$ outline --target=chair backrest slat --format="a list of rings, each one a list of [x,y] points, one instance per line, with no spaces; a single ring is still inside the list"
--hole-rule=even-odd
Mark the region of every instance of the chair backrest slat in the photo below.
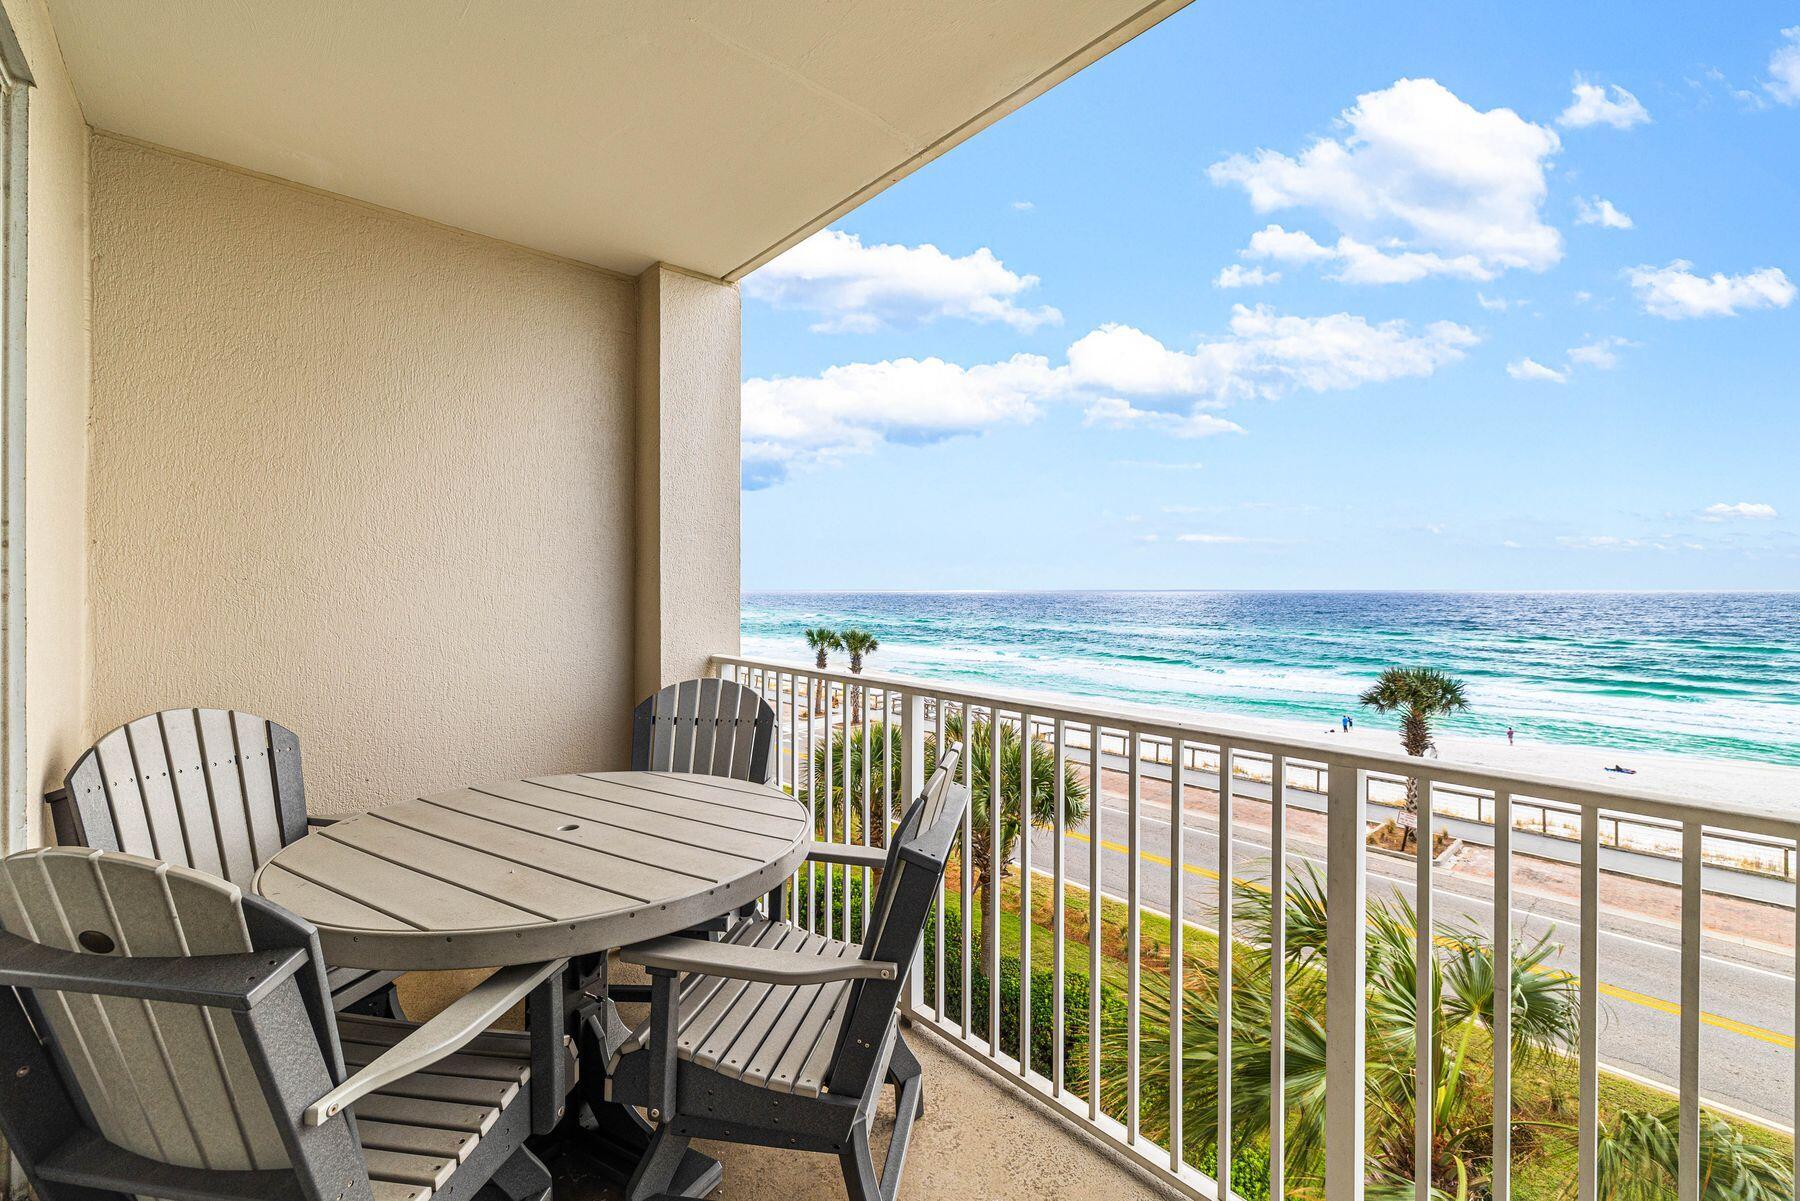
[[[776,720],[774,708],[754,689],[739,682],[709,677],[671,684],[640,703],[634,712],[632,769],[689,772],[760,782],[768,782],[774,763],[772,750]]]
[[[158,1161],[188,1167],[239,1170],[282,1168],[290,1162],[238,1026],[227,1014],[192,1005],[40,990],[35,995],[58,1050],[101,1135],[120,1146]],[[0,923],[10,933],[62,950],[127,957],[229,954],[252,950],[239,888],[217,877],[136,856],[54,847],[0,860]]]
[[[66,843],[125,852],[210,872],[246,888],[259,865],[305,832],[305,801],[300,772],[298,738],[281,726],[249,714],[227,710],[179,709],[148,715],[108,733],[75,763],[65,780],[66,795],[58,810],[58,837]]]
[[[921,795],[909,805],[891,839],[887,857],[861,952],[863,958],[899,964],[905,976],[918,950],[930,910],[940,891],[950,847],[968,802],[968,789],[953,782],[961,747],[947,748]],[[857,980],[846,995],[846,1016],[830,1068],[830,1090],[840,1095],[862,1095],[879,1064],[880,1053],[896,1015],[904,979]]]

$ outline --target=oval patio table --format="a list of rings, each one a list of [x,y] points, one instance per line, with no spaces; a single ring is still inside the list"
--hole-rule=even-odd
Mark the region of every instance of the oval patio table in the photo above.
[[[806,809],[786,794],[766,785],[687,773],[615,772],[541,776],[408,799],[321,827],[281,850],[257,872],[253,889],[317,926],[325,958],[334,965],[392,970],[439,970],[493,967],[595,955],[617,947],[676,933],[754,902],[792,876],[812,845]],[[584,1128],[573,1110],[560,1133],[585,1136],[598,1165],[622,1182],[629,1178],[647,1145],[650,1129],[641,1115],[605,1099],[603,1041],[616,1017],[603,972],[571,1016],[582,1059],[579,1093],[595,1124]],[[678,1196],[705,1197],[722,1178],[718,1161],[690,1149],[675,1180]]]

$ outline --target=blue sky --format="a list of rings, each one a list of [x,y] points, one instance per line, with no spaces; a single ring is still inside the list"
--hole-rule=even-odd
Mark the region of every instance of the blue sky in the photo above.
[[[1274,5],[1195,4],[887,192],[745,282],[744,587],[760,589],[1152,588],[1796,588],[1800,574],[1800,5]]]

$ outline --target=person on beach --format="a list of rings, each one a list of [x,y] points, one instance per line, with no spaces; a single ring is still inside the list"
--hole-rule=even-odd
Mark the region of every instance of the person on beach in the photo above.
[[[1510,746],[1514,745],[1514,729],[1509,725],[1506,732],[1507,739]]]
[[[1351,727],[1351,718],[1346,714],[1341,717],[1341,731],[1347,733]]]

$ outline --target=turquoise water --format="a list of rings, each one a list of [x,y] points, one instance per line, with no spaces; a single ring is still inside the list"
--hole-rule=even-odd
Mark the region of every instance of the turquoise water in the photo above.
[[[1147,593],[1064,592],[1060,593],[751,593],[742,598],[744,653],[783,659],[811,659],[800,634],[807,625],[864,626],[882,641],[869,670],[1161,705],[1330,724],[1354,708],[1354,696],[1386,666],[1420,664],[1442,668],[1466,681],[1472,710],[1445,723],[1446,731],[1499,737],[1512,724],[1523,739],[1800,765],[1800,594],[1547,594],[1215,592]]]

